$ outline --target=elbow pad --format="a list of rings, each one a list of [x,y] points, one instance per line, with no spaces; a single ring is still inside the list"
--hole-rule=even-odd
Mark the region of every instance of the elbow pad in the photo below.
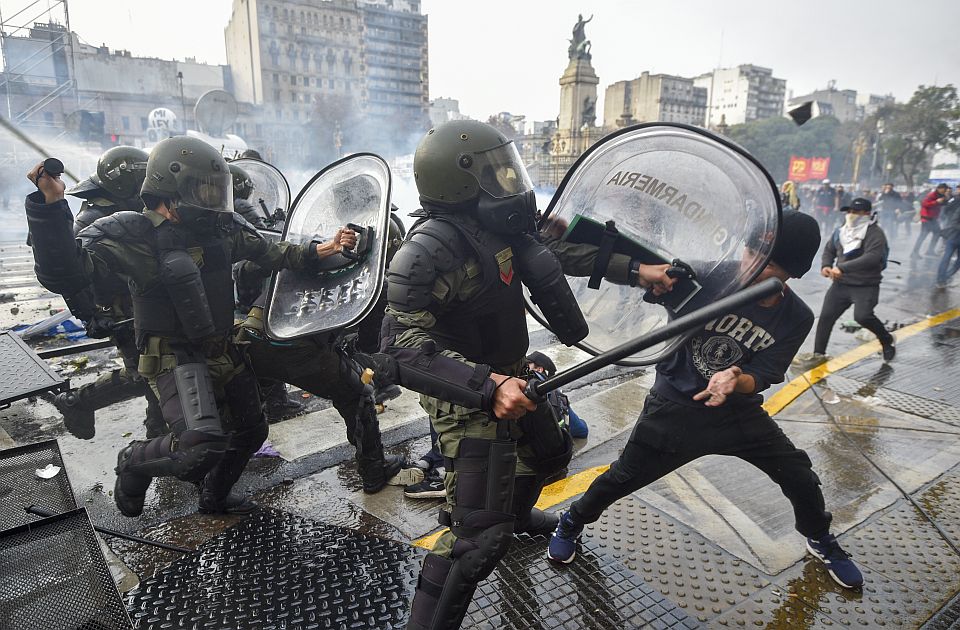
[[[453,358],[442,355],[434,343],[429,342],[418,348],[406,348],[391,346],[386,347],[387,354],[380,353],[372,355],[378,366],[394,382],[414,391],[438,398],[460,406],[488,411],[492,410],[493,395],[496,388],[495,383],[489,377],[491,370],[490,365],[478,364],[473,367]]]
[[[546,319],[550,329],[562,343],[569,346],[585,338],[589,332],[589,327],[567,281],[559,261],[547,247],[530,236],[524,238],[515,250],[515,261],[522,281],[530,293],[531,300],[536,304]]]

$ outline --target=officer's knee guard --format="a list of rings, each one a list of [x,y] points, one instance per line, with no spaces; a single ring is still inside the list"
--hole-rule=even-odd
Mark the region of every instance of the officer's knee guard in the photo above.
[[[513,441],[466,438],[461,440],[457,459],[447,463],[447,470],[457,474],[454,498],[454,506],[451,512],[441,511],[441,522],[448,525],[457,539],[451,557],[460,561],[458,569],[466,579],[478,582],[489,575],[510,546],[515,516],[512,512],[513,491],[516,466],[516,445]]]
[[[453,512],[441,512],[441,523],[448,525],[456,538],[450,559],[433,554],[428,555],[424,562],[411,610],[409,630],[459,628],[477,584],[491,574],[498,562],[508,551],[513,536],[514,516],[511,512],[516,461],[516,445],[513,441],[466,438],[460,441],[458,458],[446,464],[446,469],[457,473]]]

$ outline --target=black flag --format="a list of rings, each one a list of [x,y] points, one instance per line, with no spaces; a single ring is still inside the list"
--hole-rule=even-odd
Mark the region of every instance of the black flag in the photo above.
[[[799,126],[801,126],[812,118],[813,113],[812,109],[813,105],[813,101],[808,101],[788,111],[788,116]]]

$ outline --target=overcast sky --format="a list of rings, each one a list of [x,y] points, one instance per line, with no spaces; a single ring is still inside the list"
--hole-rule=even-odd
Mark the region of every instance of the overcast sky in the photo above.
[[[503,110],[540,120],[555,118],[558,113],[559,80],[567,61],[567,42],[579,11],[594,17],[585,30],[593,46],[593,65],[601,81],[598,92],[602,100],[605,85],[639,75],[644,70],[692,77],[716,67],[750,63],[773,68],[775,76],[787,79],[787,89],[798,95],[826,85],[833,78],[839,87],[907,99],[918,84],[960,84],[960,0],[724,0],[423,0],[424,12],[429,16],[430,96],[459,98],[461,111],[478,119]],[[192,57],[212,63],[226,63],[222,31],[229,18],[232,0],[69,0],[71,26],[87,43],[131,50],[134,54],[170,58]],[[31,0],[0,0],[5,18]]]

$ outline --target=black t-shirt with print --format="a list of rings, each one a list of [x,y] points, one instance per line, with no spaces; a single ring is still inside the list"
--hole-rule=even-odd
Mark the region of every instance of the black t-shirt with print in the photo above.
[[[813,326],[814,316],[810,308],[791,290],[786,289],[783,298],[775,306],[763,307],[756,303],[745,305],[708,323],[694,334],[675,354],[658,364],[654,391],[671,401],[694,407],[703,407],[703,401],[694,401],[693,396],[706,388],[710,377],[717,372],[735,365],[756,380],[756,391],[752,394],[734,394],[728,397],[728,405],[761,404],[763,399],[759,393],[773,384],[782,382],[790,363]]]

